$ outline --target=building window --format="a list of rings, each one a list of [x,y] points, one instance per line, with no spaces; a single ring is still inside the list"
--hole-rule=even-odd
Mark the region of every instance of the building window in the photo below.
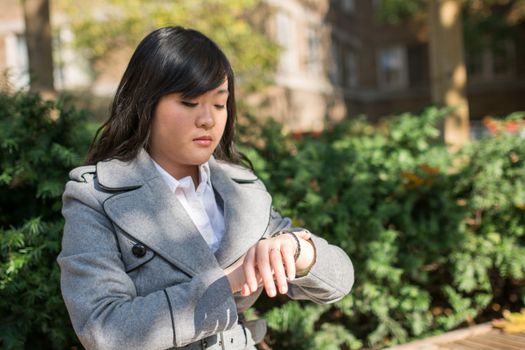
[[[307,31],[307,67],[310,72],[315,73],[319,73],[321,70],[320,49],[319,32],[315,27],[309,27]]]
[[[282,51],[280,59],[280,69],[284,72],[289,72],[293,71],[295,67],[294,52],[295,34],[292,20],[287,14],[283,13],[278,13],[276,16],[277,41],[282,48]]]
[[[30,81],[28,59],[28,52],[25,37],[23,33],[10,33],[6,38],[6,65],[9,82],[16,88],[19,89],[29,86]]]
[[[355,0],[342,0],[342,7],[345,12],[350,13],[355,11]]]
[[[482,52],[478,53],[471,52],[466,54],[466,62],[467,70],[469,78],[482,78],[484,74],[484,56]]]
[[[343,81],[342,76],[342,70],[341,49],[340,45],[336,40],[332,39],[332,43],[330,51],[331,64],[330,65],[330,77],[333,84],[337,86],[341,86]]]
[[[402,88],[407,86],[407,65],[406,50],[400,46],[396,46],[394,47],[384,48],[379,51],[378,60],[378,74],[379,86],[382,88]]]
[[[490,51],[491,61],[491,67],[492,75],[496,77],[501,76],[508,76],[513,73],[515,61],[514,46],[510,41],[506,41],[499,45],[492,47]]]
[[[68,28],[60,28],[53,37],[54,57],[54,72],[55,86],[59,89],[71,89],[88,87],[92,81],[91,72],[89,61],[82,56],[80,52],[74,50],[72,43],[74,39],[74,33]]]
[[[515,53],[515,47],[513,43],[509,41],[504,41],[498,44],[476,51],[467,52],[466,57],[466,65],[469,79],[473,81],[480,80],[488,80],[496,78],[501,78],[510,77],[514,71],[516,62]]]
[[[357,55],[356,51],[352,49],[348,49],[346,53],[346,59],[345,57],[346,67],[345,65],[346,70],[345,74],[346,78],[346,82],[347,86],[353,88],[358,86],[359,77],[358,72],[358,68]]]
[[[429,73],[428,64],[429,60],[428,55],[428,46],[425,44],[415,44],[407,47],[406,52],[407,58],[408,76],[408,80],[409,86],[414,87],[427,86],[429,81]]]

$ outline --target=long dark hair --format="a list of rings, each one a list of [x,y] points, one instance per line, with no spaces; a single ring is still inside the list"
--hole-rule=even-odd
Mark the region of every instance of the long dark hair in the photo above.
[[[88,152],[85,164],[94,164],[101,160],[114,159],[128,161],[135,158],[141,148],[148,150],[151,125],[155,109],[161,97],[171,93],[180,93],[186,98],[194,98],[221,85],[227,78],[229,95],[226,105],[228,116],[223,136],[214,153],[215,158],[239,164],[243,163],[251,167],[250,163],[236,148],[234,142],[236,118],[236,109],[234,89],[234,73],[226,56],[213,41],[198,31],[175,26],[157,29],[145,37],[140,43],[132,56],[115,94],[109,119],[99,128]]]

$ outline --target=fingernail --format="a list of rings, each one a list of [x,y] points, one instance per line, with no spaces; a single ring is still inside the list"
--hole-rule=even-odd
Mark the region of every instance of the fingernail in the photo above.
[[[270,297],[274,297],[276,294],[276,293],[275,289],[269,289],[269,292],[268,293]]]
[[[281,287],[280,290],[281,295],[282,294],[286,294],[287,290],[287,288],[285,287]]]

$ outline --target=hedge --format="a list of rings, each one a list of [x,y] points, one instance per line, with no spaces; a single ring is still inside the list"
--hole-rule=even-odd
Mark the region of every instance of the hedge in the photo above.
[[[66,349],[77,342],[60,294],[59,283],[59,270],[55,259],[59,251],[63,221],[61,214],[61,197],[69,169],[80,164],[86,151],[89,137],[85,127],[85,113],[76,111],[64,100],[43,102],[39,96],[25,93],[9,94],[1,91],[0,96],[0,311],[0,349]]]
[[[516,310],[525,304],[525,144],[518,135],[507,133],[474,142],[457,154],[451,155],[439,140],[439,130],[435,127],[446,111],[430,108],[417,115],[404,114],[375,127],[361,119],[341,123],[317,135],[297,139],[285,133],[280,125],[270,121],[264,123],[248,120],[240,126],[243,149],[253,162],[256,170],[274,196],[274,206],[295,221],[345,249],[354,262],[356,281],[352,293],[333,305],[322,305],[288,300],[284,297],[272,299],[262,298],[250,312],[267,318],[270,328],[266,341],[273,349],[352,349],[390,345],[433,334],[498,315],[503,309]],[[0,310],[0,347],[7,349],[61,349],[79,347],[60,296],[58,267],[55,260],[59,251],[62,225],[60,196],[69,170],[82,162],[92,133],[86,126],[86,112],[76,111],[66,100],[42,101],[38,96],[26,93],[9,94],[2,91],[0,95]],[[523,115],[516,114],[509,118],[523,119]]]
[[[279,308],[269,302],[260,303],[258,314],[265,314],[271,328],[269,343],[276,349],[326,349],[378,347],[397,344],[499,316],[502,309],[519,310],[525,303],[525,141],[519,134],[501,132],[497,136],[473,142],[456,154],[451,154],[440,140],[439,122],[448,114],[446,110],[428,108],[418,115],[404,114],[391,119],[376,127],[358,119],[340,124],[316,137],[292,138],[286,135],[278,124],[269,122],[246,149],[274,197],[274,204],[284,214],[345,249],[353,261],[356,274],[355,286],[351,294],[331,307],[321,307],[302,302],[288,302]],[[524,113],[515,113],[507,119],[522,120]]]

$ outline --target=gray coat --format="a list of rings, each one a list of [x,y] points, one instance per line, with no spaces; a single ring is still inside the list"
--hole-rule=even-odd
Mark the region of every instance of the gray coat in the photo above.
[[[214,254],[155,168],[147,152],[142,150],[134,160],[126,163],[116,160],[100,162],[95,166],[85,166],[72,170],[63,197],[64,233],[61,252],[58,259],[61,270],[61,283],[62,293],[75,330],[82,344],[89,349],[163,349],[179,347],[235,326],[238,320],[238,314],[252,305],[263,289],[248,297],[233,295],[223,269],[232,264],[260,239],[290,225],[290,219],[281,217],[272,207],[272,200],[261,181],[247,169],[210,159],[211,180],[218,199],[224,210],[226,231],[218,251]],[[312,239],[317,251],[317,259],[309,274],[290,282],[288,296],[294,299],[307,299],[319,303],[329,303],[339,300],[350,291],[354,279],[351,261],[343,250],[314,235]]]

